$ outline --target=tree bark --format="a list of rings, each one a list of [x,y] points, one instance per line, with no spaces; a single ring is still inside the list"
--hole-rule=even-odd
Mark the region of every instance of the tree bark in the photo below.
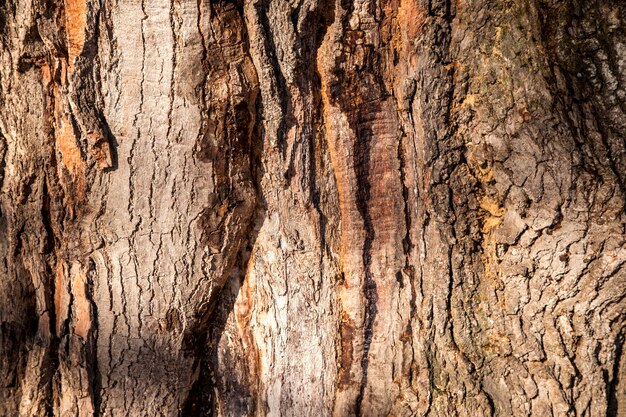
[[[603,0],[101,0],[27,1],[5,0],[0,7],[0,416],[456,416],[617,416],[626,414],[626,361],[623,357],[626,303],[626,2]]]

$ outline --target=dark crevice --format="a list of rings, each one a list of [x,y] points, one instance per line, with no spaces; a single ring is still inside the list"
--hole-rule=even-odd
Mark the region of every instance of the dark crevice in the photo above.
[[[268,14],[269,4],[268,0],[262,0],[256,5],[260,24],[263,30],[265,43],[265,50],[277,83],[276,88],[276,95],[279,101],[282,116],[278,128],[278,142],[279,150],[282,152],[283,158],[286,157],[287,145],[287,140],[286,135],[296,122],[292,107],[292,96],[283,73],[277,56],[276,45],[274,38],[274,32],[270,23]]]
[[[242,285],[244,275],[231,276],[222,289],[216,292],[205,306],[198,324],[186,336],[184,342],[187,350],[195,356],[194,372],[199,370],[199,376],[193,384],[186,400],[181,408],[180,417],[209,417],[217,415],[218,396],[222,393],[227,392],[232,395],[231,389],[238,388],[237,392],[242,398],[250,396],[243,385],[231,380],[222,381],[218,377],[220,373],[218,353],[219,342],[225,330],[229,315],[233,310],[237,295],[230,293],[233,281],[237,279],[237,289]],[[258,140],[249,148],[253,181],[255,186],[258,201],[253,220],[250,225],[250,230],[244,235],[248,237],[241,245],[233,270],[245,271],[255,241],[265,216],[266,205],[262,198],[261,185],[260,181],[263,175],[261,159],[262,153],[262,141]],[[259,123],[255,124],[253,138],[260,138],[259,129]],[[254,410],[244,409],[244,415],[250,415]],[[252,386],[254,381],[249,381]],[[257,110],[259,114],[260,105]]]
[[[43,254],[50,254],[54,250],[55,244],[55,235],[51,225],[52,223],[50,209],[50,195],[49,195],[47,179],[45,177],[43,181],[42,194],[41,217],[45,232],[45,236],[43,238]]]
[[[365,305],[363,329],[363,350],[360,362],[362,375],[359,384],[359,390],[355,403],[355,415],[364,415],[362,407],[368,380],[369,354],[377,311],[378,294],[377,285],[372,272],[372,255],[373,243],[376,235],[370,210],[371,190],[370,165],[372,157],[371,150],[373,143],[376,139],[373,129],[376,115],[382,111],[381,102],[388,96],[381,73],[382,60],[377,50],[371,45],[363,45],[364,31],[347,29],[348,22],[354,9],[353,1],[342,0],[344,14],[341,22],[343,30],[345,47],[335,59],[334,69],[329,85],[330,101],[341,108],[346,115],[351,129],[354,133],[353,154],[352,166],[354,170],[356,186],[356,203],[365,231],[362,254],[364,276],[363,281],[363,294],[365,298]],[[363,62],[359,64],[352,62],[351,56],[358,47],[364,54]]]
[[[52,403],[53,387],[52,381],[59,368],[59,359],[58,355],[59,339],[56,333],[56,325],[57,319],[55,305],[54,301],[55,297],[55,273],[53,266],[56,262],[56,257],[54,252],[57,247],[57,239],[52,226],[53,219],[51,213],[51,196],[48,189],[48,178],[44,177],[42,192],[42,205],[41,214],[42,220],[46,234],[44,238],[44,249],[43,254],[48,256],[45,266],[47,278],[46,285],[47,289],[46,294],[46,308],[49,318],[49,324],[48,328],[50,335],[49,347],[48,347],[42,368],[42,375],[41,379],[45,385],[46,397],[51,399],[45,403],[45,407],[47,415],[52,416],[54,412]]]
[[[615,341],[615,357],[613,361],[613,368],[612,377],[611,381],[606,378],[607,390],[607,417],[618,417],[619,405],[620,407],[619,401],[618,388],[621,384],[621,378],[625,375],[620,375],[621,363],[623,359],[624,334],[622,331],[617,337]]]
[[[201,415],[218,415],[218,403],[227,408],[224,415],[253,415],[255,406],[254,401],[255,396],[254,389],[256,380],[249,374],[241,375],[236,372],[244,359],[237,356],[231,357],[232,351],[228,349],[220,350],[220,343],[234,308],[238,293],[244,281],[246,268],[257,235],[265,212],[261,207],[256,220],[261,220],[254,224],[250,233],[249,241],[242,248],[238,255],[236,269],[242,273],[233,276],[220,292],[219,297],[219,303],[211,319],[211,326],[209,330],[207,347],[208,352],[202,365],[200,378],[212,381],[212,388],[210,393],[212,400],[200,413],[188,414],[194,416]],[[226,357],[220,360],[221,355]]]
[[[324,38],[328,28],[334,20],[334,5],[329,1],[321,1],[316,10],[308,12],[303,20],[301,30],[297,30],[298,69],[296,78],[298,86],[305,94],[312,96],[313,109],[306,110],[307,117],[303,140],[307,141],[308,147],[308,173],[308,182],[304,188],[309,190],[309,199],[317,213],[319,218],[320,236],[319,250],[320,248],[319,271],[323,273],[323,265],[326,248],[326,229],[328,220],[321,207],[322,197],[317,175],[318,171],[318,157],[322,158],[326,150],[326,146],[323,127],[324,123],[324,117],[321,94],[321,78],[316,65],[306,65],[306,63],[316,63],[319,48]],[[299,29],[297,25],[302,3],[292,12],[292,20],[295,28]],[[290,176],[286,179],[291,180],[294,174],[293,159],[290,163]],[[323,277],[320,278],[317,292],[321,291]],[[312,32],[315,36],[309,36]]]
[[[365,235],[362,254],[364,274],[363,292],[366,300],[365,307],[365,320],[363,332],[364,336],[363,347],[363,354],[361,360],[362,377],[356,402],[356,415],[362,415],[361,408],[368,376],[369,352],[373,336],[373,327],[377,312],[377,303],[378,299],[377,286],[371,272],[372,256],[372,245],[375,237],[375,233],[369,207],[371,186],[369,176],[371,152],[371,142],[374,138],[370,125],[356,131],[356,141],[354,145],[354,167],[357,185],[356,197],[358,210],[364,223]]]
[[[119,145],[109,126],[107,121],[103,113],[99,111],[98,116],[99,121],[100,119],[100,126],[104,135],[109,146],[110,157],[111,161],[111,166],[104,169],[103,172],[108,173],[117,170],[119,166],[118,158],[118,153],[117,149]]]
[[[481,389],[484,394],[486,400],[489,407],[490,416],[494,416],[496,412],[496,409],[494,401],[490,394],[483,388],[485,387],[481,387]]]
[[[320,251],[319,268],[320,274],[323,274],[324,269],[323,265],[326,249],[326,231],[328,220],[326,215],[323,211],[321,205],[321,193],[319,185],[317,183],[317,174],[318,168],[316,164],[316,143],[319,139],[320,147],[324,146],[323,142],[323,132],[318,132],[316,127],[308,142],[309,146],[309,177],[308,187],[310,194],[310,200],[319,217],[320,238],[319,247]],[[316,113],[313,120],[319,121],[320,125],[323,124],[323,113],[321,110],[321,100],[315,105]],[[320,277],[319,284],[317,292],[321,291],[323,277]],[[319,153],[322,154],[323,147]]]
[[[323,116],[321,110],[321,85],[320,76],[316,66],[310,63],[317,63],[317,54],[328,28],[334,20],[334,4],[328,0],[321,0],[315,10],[309,10],[304,17],[299,25],[302,2],[291,12],[291,20],[296,32],[295,46],[296,62],[294,70],[295,82],[303,97],[310,96],[314,106],[304,103],[304,119],[299,124],[302,128],[297,134],[291,153],[287,170],[284,175],[286,181],[291,182],[295,174],[295,159],[301,142],[309,143],[309,148],[301,152],[302,166],[307,167],[306,160],[308,156],[309,177],[314,176],[315,172],[315,154],[313,150],[317,136],[317,126],[321,125]],[[315,187],[309,187],[309,192],[314,193]],[[309,178],[309,186],[312,180]]]
[[[207,77],[203,77],[201,82],[195,88],[195,90],[199,90],[200,99],[199,110],[201,114],[201,125],[199,134],[197,140],[198,145],[194,146],[194,154],[202,154],[207,153],[200,148],[202,148],[201,144],[207,143],[207,137],[209,122],[209,109],[207,101]],[[197,0],[197,5],[198,15],[196,23],[197,29],[200,36],[200,41],[202,52],[200,58],[203,74],[209,74],[210,72],[208,56],[208,51],[206,35],[202,29],[202,20],[203,14],[202,10],[203,4],[203,0]]]
[[[407,138],[403,130],[398,146],[398,155],[400,179],[404,204],[405,235],[402,242],[405,259],[405,264],[404,268],[406,273],[409,274],[409,283],[411,291],[411,298],[409,303],[410,309],[409,317],[405,331],[408,341],[412,332],[412,324],[417,309],[416,300],[414,269],[411,263],[411,254],[414,248],[414,244],[411,239],[412,223],[411,209],[410,205],[409,192],[406,181],[406,174],[407,166],[403,150],[403,144]],[[402,289],[404,287],[403,280],[399,281]],[[402,272],[398,271],[399,278],[402,278]]]
[[[93,279],[95,272],[95,264],[93,260],[89,260],[89,269],[87,273],[86,291],[86,295],[91,307],[91,321],[92,325],[88,333],[87,348],[89,388],[90,395],[94,412],[92,417],[100,417],[100,412],[102,383],[102,379],[98,364],[98,346],[97,342],[98,338],[98,309],[94,297],[94,284]]]
[[[5,157],[8,147],[7,140],[1,130],[0,133],[0,189],[1,191],[4,181],[4,173],[6,166],[6,162]],[[2,215],[1,206],[0,208],[0,218]]]
[[[221,153],[210,151],[206,160],[212,160],[214,173],[222,173],[216,185],[217,199],[228,204],[227,211],[237,210],[237,204],[246,203],[239,200],[238,187],[247,187],[239,183],[235,184],[230,177],[224,176],[235,159],[247,162],[237,167],[243,170],[243,176],[250,178],[250,184],[256,197],[256,207],[251,207],[250,213],[242,212],[241,225],[248,228],[242,232],[236,244],[237,253],[232,255],[234,259],[229,263],[227,272],[219,282],[225,284],[214,291],[209,299],[200,309],[196,317],[194,325],[186,331],[183,340],[183,348],[194,360],[193,370],[199,374],[182,406],[179,413],[180,417],[193,416],[216,416],[221,394],[233,395],[233,389],[240,398],[253,398],[245,389],[253,383],[239,385],[236,380],[228,375],[220,379],[219,343],[224,333],[229,315],[232,313],[237,293],[245,272],[233,275],[231,271],[246,271],[246,266],[260,227],[259,219],[264,219],[265,207],[261,190],[263,141],[261,134],[260,115],[262,110],[260,96],[256,94],[256,102],[253,103],[246,99],[235,103],[228,103],[223,114],[226,127],[223,133],[226,149]],[[241,19],[240,24],[245,33],[241,2],[234,2],[234,9],[229,1],[211,3],[211,12],[218,21],[222,17],[220,13],[239,13],[233,19]],[[203,36],[203,66],[207,74],[211,74],[213,63],[207,53],[213,44],[207,44]],[[202,85],[205,113],[215,113],[216,109],[207,104],[208,82]],[[214,218],[215,222],[204,222],[211,226],[209,232],[219,230],[224,226],[224,219]],[[207,116],[203,124],[203,131],[207,133],[210,121]],[[252,412],[244,406],[237,415],[246,415]],[[243,32],[244,49],[248,51],[247,36]],[[199,151],[207,150],[201,141]],[[200,20],[197,27],[201,31]],[[248,193],[241,197],[248,198]],[[233,294],[233,287],[238,288]]]

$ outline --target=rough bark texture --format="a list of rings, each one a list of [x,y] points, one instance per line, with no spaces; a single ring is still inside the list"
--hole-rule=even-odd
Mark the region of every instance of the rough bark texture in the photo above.
[[[3,1],[0,5],[0,410],[1,416],[386,416],[626,416],[626,360],[623,356],[626,300],[626,2],[619,0],[63,0]]]

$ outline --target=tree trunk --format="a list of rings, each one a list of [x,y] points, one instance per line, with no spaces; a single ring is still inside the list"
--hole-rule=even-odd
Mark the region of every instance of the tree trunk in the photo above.
[[[0,413],[4,416],[608,416],[626,415],[626,361],[623,357],[626,294],[626,2],[606,0],[66,0],[57,2],[4,0],[0,5]]]

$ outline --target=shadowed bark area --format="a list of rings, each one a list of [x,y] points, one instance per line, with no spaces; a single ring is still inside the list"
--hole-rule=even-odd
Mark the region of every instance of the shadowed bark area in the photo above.
[[[6,0],[0,10],[0,416],[453,416],[618,416],[626,413],[626,361],[623,356],[626,327],[626,2],[602,0],[150,0],[67,0],[56,2]]]

